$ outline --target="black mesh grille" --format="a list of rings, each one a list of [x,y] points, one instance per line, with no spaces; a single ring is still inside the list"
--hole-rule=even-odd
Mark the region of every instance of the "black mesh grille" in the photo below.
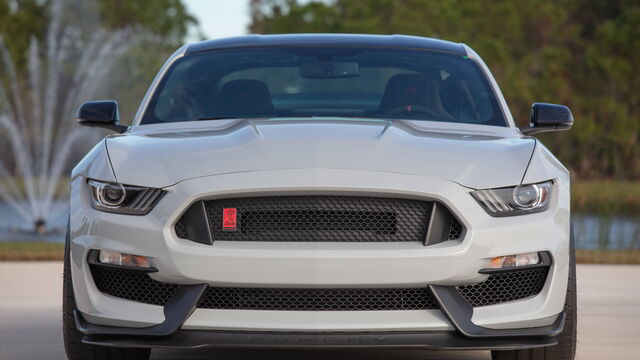
[[[177,236],[181,238],[186,239],[188,238],[188,235],[186,225],[186,221],[184,217],[182,217],[176,222],[175,227],[175,231]]]
[[[180,286],[156,281],[149,277],[147,273],[102,266],[91,265],[91,270],[95,284],[100,291],[106,294],[116,297],[133,301],[162,306],[173,296]]]
[[[462,226],[457,219],[453,218],[452,221],[449,232],[448,239],[449,240],[456,240],[458,239],[462,236],[463,228]]]
[[[489,276],[485,281],[473,285],[459,286],[458,289],[462,296],[474,307],[484,306],[507,302],[527,298],[539,294],[544,286],[549,269],[545,267],[519,271],[495,274]]]
[[[214,241],[306,241],[329,242],[370,242],[423,241],[425,236],[432,203],[423,201],[387,198],[331,196],[294,196],[290,197],[270,197],[238,198],[204,201],[212,231]],[[222,231],[223,212],[225,208],[237,209],[237,227],[235,231]]]
[[[388,288],[350,289],[336,288],[318,289],[266,288],[209,288],[198,307],[212,309],[282,310],[295,311],[362,311],[369,310],[373,311],[392,310],[421,310],[438,308],[426,288],[404,288],[400,289]]]

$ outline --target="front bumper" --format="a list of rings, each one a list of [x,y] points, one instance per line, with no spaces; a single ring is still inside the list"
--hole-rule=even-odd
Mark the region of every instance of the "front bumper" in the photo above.
[[[148,256],[160,271],[151,275],[155,280],[187,286],[197,284],[227,287],[282,287],[286,288],[321,287],[424,287],[431,285],[449,287],[480,282],[487,277],[479,272],[491,257],[538,251],[549,252],[554,260],[544,287],[538,296],[502,304],[473,308],[471,323],[487,329],[532,329],[555,325],[563,308],[568,274],[569,234],[569,192],[561,182],[547,212],[508,218],[491,218],[469,195],[469,189],[448,181],[401,174],[329,169],[303,169],[264,171],[221,175],[185,181],[166,189],[168,193],[149,215],[141,217],[104,213],[91,209],[81,177],[74,180],[71,203],[71,247],[73,280],[79,313],[88,324],[111,328],[145,328],[167,321],[162,307],[119,299],[100,292],[96,287],[86,260],[91,249],[102,249]],[[197,199],[239,195],[255,196],[275,194],[370,194],[436,200],[446,205],[466,227],[465,239],[445,242],[431,246],[409,243],[299,243],[221,242],[205,245],[178,238],[172,227],[183,212]],[[321,340],[328,334],[450,334],[456,337],[462,336],[442,310],[414,311],[268,311],[195,309],[176,333],[245,334],[317,334]],[[548,345],[552,338],[544,338],[543,343]],[[94,334],[87,340],[96,341]]]
[[[119,347],[166,348],[239,347],[273,348],[278,347],[311,348],[352,348],[356,347],[377,348],[411,348],[479,350],[483,349],[508,350],[548,346],[557,344],[554,337],[562,332],[565,320],[564,312],[559,315],[553,324],[534,328],[514,329],[491,329],[478,326],[471,321],[473,309],[454,287],[429,286],[429,290],[438,303],[441,310],[454,326],[456,331],[437,331],[416,333],[402,332],[328,333],[260,332],[247,332],[179,330],[194,310],[207,288],[206,284],[183,286],[164,307],[165,321],[160,324],[144,328],[127,328],[97,325],[88,323],[79,311],[75,312],[76,327],[85,335],[83,342],[95,345]]]

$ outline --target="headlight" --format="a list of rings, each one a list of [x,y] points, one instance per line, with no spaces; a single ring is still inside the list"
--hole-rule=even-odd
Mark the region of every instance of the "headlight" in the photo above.
[[[553,183],[552,181],[541,182],[543,183],[521,185],[510,187],[482,190],[478,190],[471,193],[472,195],[492,217],[509,216],[528,214],[543,211],[547,209]]]
[[[91,190],[93,208],[103,211],[123,214],[138,215],[145,215],[150,211],[165,193],[165,191],[160,189],[140,187],[92,180],[88,180],[87,182]]]

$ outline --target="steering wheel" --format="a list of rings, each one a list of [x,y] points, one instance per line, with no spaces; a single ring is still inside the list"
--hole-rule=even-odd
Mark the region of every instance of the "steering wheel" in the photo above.
[[[383,114],[386,115],[394,115],[408,113],[410,114],[413,113],[425,114],[436,118],[440,118],[441,114],[433,110],[423,106],[415,105],[407,105],[403,106],[397,107],[388,111]]]

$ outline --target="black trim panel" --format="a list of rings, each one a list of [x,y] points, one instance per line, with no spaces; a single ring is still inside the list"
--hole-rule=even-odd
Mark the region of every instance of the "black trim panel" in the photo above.
[[[189,240],[207,245],[213,245],[213,235],[212,235],[205,205],[203,201],[197,201],[190,206],[181,218],[183,218],[186,226],[187,236]]]
[[[453,219],[449,210],[443,205],[435,201],[434,200],[427,229],[427,232],[424,243],[425,246],[433,245],[448,240],[449,234]]]
[[[451,331],[441,331],[414,333],[380,332],[354,333],[307,333],[251,332],[232,332],[183,330],[172,336],[163,338],[133,338],[126,339],[85,336],[83,342],[89,344],[112,347],[147,348],[180,348],[184,349],[205,348],[302,348],[343,349],[366,348],[391,349],[395,348],[418,349],[458,350],[510,350],[543,347],[558,344],[554,338],[514,339],[510,340],[500,339],[466,339]]]
[[[560,314],[555,322],[551,325],[533,328],[511,329],[491,329],[475,325],[472,321],[473,312],[473,308],[464,298],[455,287],[442,286],[436,285],[428,285],[433,297],[439,305],[440,309],[458,331],[465,336],[472,338],[489,338],[498,337],[503,338],[526,337],[554,337],[560,334],[563,330],[566,316],[564,312]]]
[[[176,332],[193,312],[207,288],[208,284],[197,284],[193,285],[182,286],[164,307],[165,321],[159,324],[143,328],[103,326],[88,323],[79,311],[74,311],[76,325],[79,331],[86,335],[136,336],[167,336]]]

